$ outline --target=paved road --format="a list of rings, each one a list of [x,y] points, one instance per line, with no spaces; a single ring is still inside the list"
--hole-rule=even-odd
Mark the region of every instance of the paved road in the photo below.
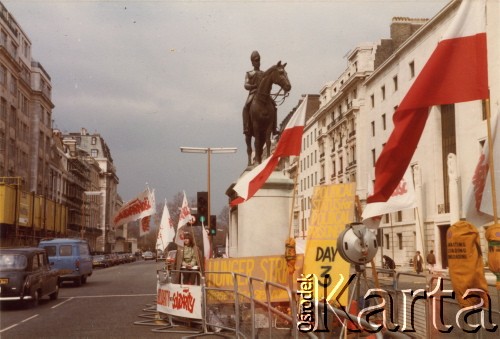
[[[35,308],[30,308],[23,305],[11,304],[2,304],[0,318],[0,338],[125,338],[164,337],[165,335],[151,332],[151,327],[134,325],[134,322],[142,320],[138,315],[146,313],[142,310],[147,308],[147,304],[154,304],[156,293],[156,269],[161,267],[154,261],[139,261],[134,263],[124,264],[104,269],[96,269],[86,285],[79,287],[74,286],[70,283],[63,284],[57,301],[52,301],[47,298],[40,301],[40,305]],[[169,335],[168,338],[180,338],[180,335]]]

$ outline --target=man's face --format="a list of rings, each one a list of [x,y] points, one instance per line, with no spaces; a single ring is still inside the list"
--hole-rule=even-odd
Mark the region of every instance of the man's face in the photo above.
[[[260,57],[256,56],[252,58],[252,65],[257,68],[261,67],[260,66]]]

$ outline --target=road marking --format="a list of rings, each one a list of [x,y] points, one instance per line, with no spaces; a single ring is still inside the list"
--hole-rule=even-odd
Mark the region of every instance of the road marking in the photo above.
[[[26,322],[38,316],[40,314],[35,314],[37,315],[34,315],[28,318],[23,320],[18,323],[12,325],[2,330],[0,330],[0,333],[4,332],[17,326],[22,323]]]
[[[157,296],[157,294],[136,294],[132,295],[129,294],[125,295],[103,295],[85,296],[76,296],[72,298],[99,298],[116,297],[136,297],[153,296]]]
[[[58,304],[51,307],[52,309],[56,309],[54,308],[58,307],[63,304],[73,299],[73,297],[70,298]]]

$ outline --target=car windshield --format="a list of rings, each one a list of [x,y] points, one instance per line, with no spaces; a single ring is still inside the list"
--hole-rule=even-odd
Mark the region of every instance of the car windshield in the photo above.
[[[0,269],[22,269],[26,268],[27,264],[27,260],[26,256],[19,254],[6,254],[2,253],[1,255],[0,253]]]

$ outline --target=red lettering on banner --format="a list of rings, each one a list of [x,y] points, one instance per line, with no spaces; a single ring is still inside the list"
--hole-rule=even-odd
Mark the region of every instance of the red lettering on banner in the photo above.
[[[151,204],[148,198],[149,197],[145,197],[143,201],[136,199],[130,202],[129,205],[124,207],[118,214],[114,219],[114,223],[116,224],[122,219],[124,219],[136,214],[139,214],[149,209],[151,209]]]
[[[173,303],[172,308],[175,309],[183,309],[191,313],[193,313],[195,301],[195,299],[191,294],[188,289],[184,289],[182,293],[178,292],[174,293],[173,298]]]
[[[157,304],[168,307],[169,303],[170,295],[170,291],[166,290],[158,289]]]

